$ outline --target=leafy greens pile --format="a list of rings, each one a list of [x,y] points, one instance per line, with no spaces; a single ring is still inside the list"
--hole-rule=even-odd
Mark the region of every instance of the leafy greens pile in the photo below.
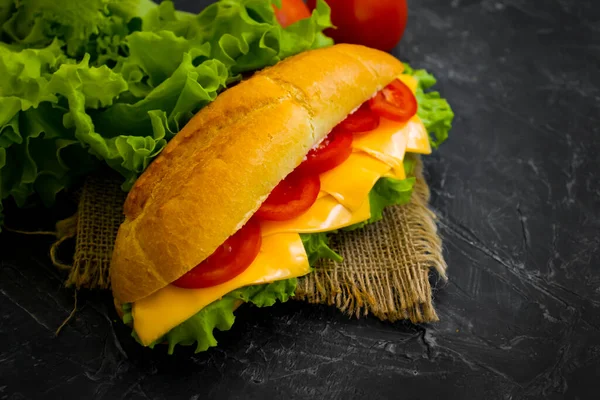
[[[57,193],[75,183],[82,176],[106,164],[123,175],[123,189],[128,190],[142,171],[197,111],[216,98],[218,93],[241,78],[243,73],[263,68],[299,52],[333,44],[321,31],[331,26],[328,6],[320,0],[312,16],[284,29],[277,22],[271,4],[280,0],[222,0],[208,7],[197,15],[177,11],[169,1],[157,5],[149,0],[68,0],[0,0],[0,185],[0,226],[2,219],[2,201],[12,196],[19,207],[39,198],[46,206],[53,203]]]

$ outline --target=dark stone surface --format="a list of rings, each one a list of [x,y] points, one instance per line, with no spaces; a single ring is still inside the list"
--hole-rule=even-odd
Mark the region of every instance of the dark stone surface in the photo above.
[[[433,196],[431,205],[439,216],[450,278],[449,284],[438,284],[434,294],[441,322],[417,327],[408,323],[384,323],[372,318],[351,320],[331,308],[292,302],[267,309],[243,308],[233,329],[221,335],[219,348],[196,356],[185,350],[170,358],[162,349],[150,351],[136,345],[118,320],[107,294],[81,294],[78,315],[57,338],[53,332],[72,309],[73,293],[61,288],[60,274],[51,266],[47,253],[51,239],[2,233],[0,239],[0,399],[49,398],[139,399],[144,398],[380,398],[519,399],[523,398],[596,399],[600,375],[600,181],[598,157],[600,146],[600,7],[598,2],[567,0],[412,0],[408,30],[395,55],[433,72],[439,79],[438,89],[451,101],[457,116],[451,140],[425,162]],[[26,212],[34,220],[43,211],[31,210]],[[64,216],[67,211],[58,211],[43,218]],[[194,7],[199,10],[201,2],[188,1]]]

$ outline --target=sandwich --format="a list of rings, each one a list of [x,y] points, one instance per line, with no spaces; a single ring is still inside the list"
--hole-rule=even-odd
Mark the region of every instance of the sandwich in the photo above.
[[[203,351],[217,344],[213,331],[231,329],[236,308],[246,303],[261,307],[286,301],[293,296],[298,278],[310,273],[321,258],[341,259],[328,245],[328,236],[342,230],[353,230],[380,219],[383,206],[408,202],[414,181],[409,175],[412,164],[406,153],[430,154],[432,150],[429,133],[418,113],[418,81],[399,60],[387,53],[357,45],[341,44],[298,54],[258,72],[222,93],[193,117],[140,176],[129,193],[124,206],[125,219],[118,231],[110,271],[115,306],[136,339],[144,346],[166,343],[171,354],[176,345],[196,345],[196,351]]]

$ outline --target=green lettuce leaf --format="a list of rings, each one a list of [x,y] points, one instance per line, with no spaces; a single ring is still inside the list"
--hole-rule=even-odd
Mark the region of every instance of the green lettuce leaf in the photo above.
[[[433,91],[426,91],[436,83],[435,77],[424,69],[416,70],[405,63],[405,73],[414,76],[418,82],[418,87],[416,92],[416,96],[418,104],[418,115],[422,120],[430,136],[430,142],[433,148],[438,148],[448,137],[454,117],[454,113],[446,99],[441,98],[439,92]]]
[[[307,254],[309,263],[311,266],[315,266],[320,259],[328,259],[339,262],[343,261],[343,258],[337,253],[329,247],[329,240],[328,233],[322,232],[323,233],[304,234],[300,234],[302,242]]]
[[[16,8],[15,0],[0,0],[0,27],[6,23],[10,19]],[[0,39],[4,39],[2,31],[0,28]]]
[[[415,172],[416,163],[416,159],[415,159],[411,157],[405,157],[403,161],[403,165],[406,176],[414,176]]]
[[[6,164],[6,149],[1,147],[0,148],[0,172]],[[3,207],[2,201],[0,201],[0,227],[3,226],[4,222]],[[1,189],[2,191],[2,177],[0,174],[0,195],[2,194]],[[1,197],[0,200],[2,200]]]
[[[223,64],[216,60],[208,60],[197,66],[193,62],[194,51],[181,55],[182,60],[165,80],[157,78],[160,83],[139,101],[132,103],[120,102],[100,112],[87,110],[93,125],[86,123],[79,125],[79,137],[82,142],[90,145],[92,152],[104,160],[114,169],[122,174],[126,179],[123,185],[124,190],[129,189],[155,156],[163,149],[166,144],[189,120],[201,108],[215,99],[219,91],[225,87],[228,74]],[[81,118],[87,118],[83,109],[78,112]]]
[[[59,39],[65,44],[65,53],[71,57],[80,57],[87,52],[102,53],[102,49],[112,48],[111,44],[117,44],[118,40],[124,38],[129,31],[127,23],[132,19],[140,4],[140,0],[89,0],[83,1],[27,0],[14,1],[8,12],[4,8],[0,13],[3,20],[0,31],[3,38],[7,38],[11,42],[20,46],[38,48],[47,46],[54,39]]]
[[[410,202],[413,187],[416,180],[413,176],[402,180],[384,177],[384,178],[379,179],[369,194],[371,213],[371,217],[367,223],[373,223],[383,219],[383,212],[384,208],[393,205],[402,205]]]
[[[49,205],[53,203],[56,194],[65,187],[69,187],[75,177],[89,172],[96,167],[94,160],[89,158],[88,153],[75,138],[72,131],[65,130],[61,123],[61,110],[45,104],[37,108],[20,112],[13,120],[11,125],[5,127],[2,138],[6,139],[13,134],[18,141],[1,149],[3,159],[0,163],[0,195],[3,199],[11,195],[19,206],[24,206],[31,195],[36,192],[44,204]],[[70,174],[71,168],[78,172]]]
[[[330,18],[330,9],[324,1],[319,0],[310,18],[302,20],[284,29],[277,22],[271,1],[259,0],[222,0],[210,5],[199,14],[192,18],[186,15],[182,17],[177,15],[169,5],[162,6],[147,17],[152,31],[167,29],[182,37],[195,43],[210,43],[210,58],[222,61],[229,69],[233,80],[239,79],[241,73],[260,69],[274,64],[283,59],[309,49],[331,45],[333,41],[322,34],[323,30],[332,26]]]
[[[247,303],[251,303],[258,307],[266,307],[273,306],[277,301],[282,302],[286,302],[294,295],[297,285],[297,278],[290,278],[292,279],[281,280],[266,284],[250,286],[238,289],[230,293],[229,296]]]
[[[30,196],[36,192],[46,206],[52,204],[56,193],[66,187],[78,177],[92,170],[97,165],[77,139],[74,130],[64,127],[63,120],[67,111],[56,92],[52,87],[52,80],[56,72],[69,60],[62,54],[60,42],[55,40],[46,48],[15,51],[8,45],[0,44],[0,73],[5,78],[0,81],[0,200],[12,196],[19,207],[25,205]]]
[[[346,231],[351,231],[362,228],[368,224],[374,223],[380,221],[383,217],[383,212],[386,207],[393,205],[401,205],[409,203],[412,195],[412,191],[416,180],[413,176],[402,180],[384,177],[379,179],[369,194],[370,207],[371,211],[371,217],[367,220],[342,229]]]
[[[234,310],[237,304],[241,301],[252,304],[258,307],[265,307],[274,305],[277,301],[285,302],[294,295],[297,284],[297,278],[277,281],[267,284],[249,286],[232,291],[219,300],[212,303],[179,325],[169,331],[165,335],[149,346],[152,348],[157,344],[166,342],[168,346],[168,353],[172,355],[177,345],[196,345],[195,353],[204,351],[217,345],[217,341],[214,336],[215,329],[222,331],[230,330],[235,320]],[[123,306],[124,313],[123,322],[127,324],[133,323],[133,316],[131,312],[131,304],[127,304]],[[131,334],[139,341],[134,330]]]

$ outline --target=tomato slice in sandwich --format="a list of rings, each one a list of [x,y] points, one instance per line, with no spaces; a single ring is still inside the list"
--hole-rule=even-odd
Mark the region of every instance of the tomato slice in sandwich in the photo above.
[[[303,174],[301,171],[295,170],[279,183],[254,215],[261,220],[282,221],[292,219],[302,214],[306,211],[313,205],[317,198],[320,190],[320,180],[318,175],[310,174]]]
[[[215,286],[230,280],[234,278],[246,270],[252,263],[258,254],[261,246],[262,240],[259,223],[251,219],[249,222],[228,239],[212,254],[198,265],[174,282],[174,286],[191,289],[198,288],[203,288]]]
[[[414,95],[409,87],[399,80],[395,80],[375,95],[376,96],[369,100],[369,105],[371,110],[381,116],[388,119],[399,122],[403,122],[407,121],[416,114],[418,105]]]
[[[354,133],[359,133],[371,131],[377,128],[380,123],[380,117],[370,109],[368,102],[365,103],[353,113],[349,115],[346,119],[339,124],[337,128]]]
[[[337,127],[315,148],[310,150],[305,161],[296,170],[304,174],[320,174],[332,169],[346,161],[352,152],[352,133]]]

